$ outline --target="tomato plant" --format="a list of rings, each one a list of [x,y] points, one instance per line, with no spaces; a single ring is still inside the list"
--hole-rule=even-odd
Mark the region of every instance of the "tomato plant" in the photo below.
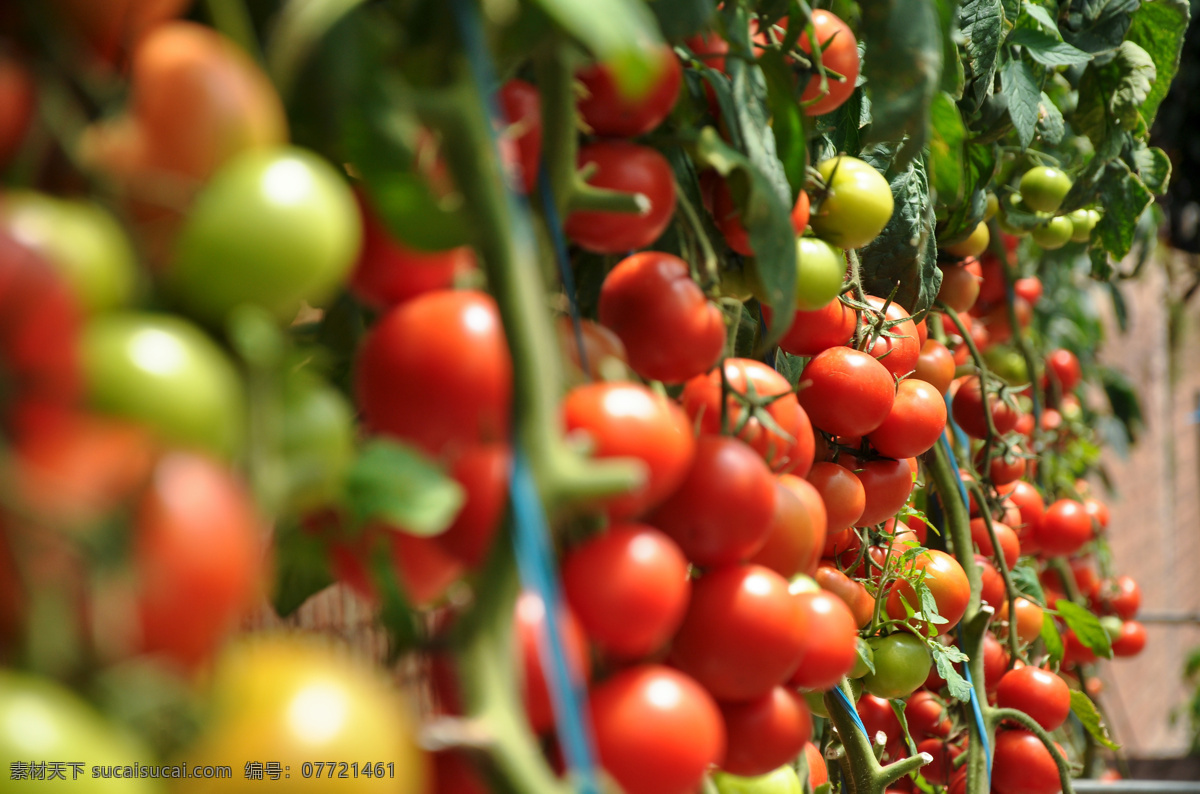
[[[811,77],[801,97],[805,114],[812,116],[821,115],[833,111],[842,105],[854,90],[860,67],[860,59],[855,37],[849,26],[836,16],[822,9],[815,9],[810,17],[816,40],[821,48],[821,65],[827,72],[824,81],[819,73]],[[812,47],[806,30],[798,41],[799,48],[806,53],[811,53]]]
[[[637,99],[623,95],[610,68],[603,64],[587,67],[578,74],[577,78],[584,88],[585,94],[578,104],[578,109],[583,121],[599,136],[631,138],[648,132],[657,126],[670,112],[678,95],[682,81],[682,70],[678,60],[670,48],[664,45],[657,51],[657,74],[651,85]]]
[[[932,665],[930,653],[924,642],[911,634],[899,632],[871,641],[874,656],[875,671],[863,677],[865,691],[882,698],[895,698],[906,697],[917,689],[926,680]]]
[[[639,214],[604,211],[576,210],[565,220],[565,232],[580,246],[599,253],[623,253],[648,246],[661,235],[674,213],[676,201],[673,177],[668,162],[656,150],[624,141],[600,141],[581,148],[578,157],[578,167],[595,169],[588,182],[592,186],[630,194],[641,194],[649,201],[649,209]]]

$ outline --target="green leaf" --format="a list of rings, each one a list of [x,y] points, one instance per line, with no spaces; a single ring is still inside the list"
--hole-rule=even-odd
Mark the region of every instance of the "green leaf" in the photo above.
[[[966,662],[968,658],[961,650],[954,646],[944,645],[940,643],[931,641],[929,645],[938,674],[946,681],[951,696],[960,701],[966,702],[970,699],[971,687],[955,667],[956,663]]]
[[[462,507],[465,497],[462,487],[444,473],[422,453],[411,447],[395,442],[377,439],[366,443],[347,476],[347,501],[355,522],[360,526],[371,521],[380,521],[400,531],[419,536],[435,536],[448,527]]]
[[[1109,636],[1100,623],[1098,618],[1085,608],[1067,600],[1061,599],[1055,603],[1055,609],[1073,632],[1082,644],[1104,658],[1112,658],[1111,646]]]
[[[1139,141],[1134,149],[1133,157],[1138,176],[1152,193],[1159,195],[1165,194],[1171,175],[1171,162],[1167,154],[1161,148],[1148,146]]]
[[[1043,623],[1040,635],[1051,663],[1060,663],[1064,655],[1064,646],[1061,636],[1058,631],[1055,620],[1052,614],[1048,612],[1043,612]]]
[[[937,0],[943,52],[942,74],[939,88],[957,101],[962,98],[965,85],[965,71],[957,42],[958,35],[957,28],[958,11],[959,5],[958,0]]]
[[[1012,31],[1007,40],[1008,44],[1022,46],[1035,61],[1047,66],[1065,66],[1091,61],[1092,55],[1060,40],[1055,36],[1038,29],[1028,28],[1017,28]]]
[[[1056,39],[1061,39],[1061,34],[1059,33],[1057,23],[1046,8],[1040,5],[1025,0],[1021,5],[1022,14],[1032,19],[1040,25],[1053,33]]]
[[[793,198],[805,187],[808,151],[803,114],[794,94],[794,75],[778,49],[768,49],[758,61],[766,80],[767,94],[767,103],[771,118],[771,128],[777,153],[790,188],[790,193]]]
[[[1152,194],[1137,176],[1132,173],[1127,165],[1119,160],[1107,164],[1097,186],[1098,199],[1105,209],[1093,234],[1093,239],[1099,239],[1105,251],[1119,261],[1128,253],[1133,243],[1139,218],[1144,210],[1153,200]]]
[[[1131,22],[1131,16],[1137,9],[1142,0],[1071,0],[1066,6],[1066,21],[1060,28],[1064,39],[1078,48],[1091,53],[1099,53],[1116,48],[1123,40]]]
[[[1061,143],[1065,134],[1065,123],[1062,113],[1052,100],[1043,91],[1039,105],[1038,133],[1042,140],[1053,147]]]
[[[928,166],[931,188],[936,194],[938,201],[944,203],[957,203],[963,197],[965,176],[963,159],[966,130],[959,110],[953,99],[946,93],[940,92],[934,96],[930,114],[931,130],[928,159]]]
[[[995,172],[996,162],[994,147],[977,143],[967,143],[964,150],[964,161],[965,173],[964,196],[969,197],[956,206],[941,222],[941,232],[945,240],[968,234],[983,217],[986,209],[986,189]]]
[[[1001,74],[1002,88],[1008,99],[1008,111],[1018,135],[1022,147],[1028,147],[1034,136],[1038,119],[1038,108],[1041,96],[1041,91],[1028,64],[1021,60],[1015,59],[1005,64]]]
[[[1029,599],[1041,605],[1045,605],[1045,596],[1038,577],[1037,572],[1027,559],[1020,562],[1010,570],[1010,575],[1013,580],[1014,587],[1023,595]]]
[[[291,522],[278,528],[275,541],[275,567],[278,572],[271,601],[278,615],[286,619],[310,597],[334,582],[329,562],[329,553],[325,542]]]
[[[1179,67],[1184,38],[1190,19],[1190,8],[1187,0],[1143,0],[1134,14],[1125,40],[1141,46],[1151,57],[1156,67],[1157,79],[1141,106],[1141,113],[1148,126],[1152,125],[1160,105],[1166,95]]]
[[[1116,79],[1110,83],[1112,92],[1109,102],[1109,110],[1120,126],[1127,130],[1135,130],[1140,120],[1140,108],[1149,95],[1152,85],[1156,80],[1156,70],[1155,63],[1146,50],[1133,41],[1124,41],[1118,48],[1114,58],[1105,68],[1111,74],[1116,71]]]
[[[648,89],[656,77],[659,68],[656,55],[657,47],[661,42],[658,26],[647,5],[639,0],[608,0],[600,4],[593,0],[533,0],[537,5],[566,31],[587,47],[597,58],[611,68],[619,88],[632,95],[638,95]]]
[[[862,19],[859,29],[861,39],[866,46],[862,68],[873,109],[873,121],[869,135],[871,140],[882,141],[900,140],[903,135],[910,135],[908,151],[920,151],[927,139],[929,106],[941,79],[942,59],[942,37],[940,16],[935,0],[878,0],[862,4]]]
[[[1077,690],[1071,690],[1070,695],[1071,710],[1090,735],[1100,744],[1110,750],[1119,750],[1120,746],[1109,737],[1108,732],[1095,705],[1085,692]]]
[[[991,92],[993,80],[998,64],[1004,17],[1000,0],[965,0],[959,9],[958,27],[965,39],[964,48],[966,55],[964,64],[968,88],[964,96],[968,111],[976,111]]]
[[[647,4],[658,22],[664,37],[670,41],[677,41],[704,29],[715,13],[716,9],[716,0],[655,0]]]

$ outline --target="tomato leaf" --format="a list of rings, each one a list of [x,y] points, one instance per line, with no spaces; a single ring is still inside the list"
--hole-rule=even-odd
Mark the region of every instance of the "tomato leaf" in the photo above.
[[[462,507],[465,497],[462,487],[416,449],[393,441],[375,439],[366,444],[348,473],[346,486],[347,500],[354,521],[359,526],[374,520],[381,521],[398,530],[419,536],[436,536],[448,527]]]
[[[1058,146],[1062,141],[1066,132],[1064,118],[1062,112],[1046,93],[1042,91],[1038,112],[1037,133],[1044,142],[1051,146]]]
[[[1045,596],[1036,572],[1031,561],[1027,558],[1020,561],[1010,571],[1010,575],[1017,590],[1028,599],[1040,605],[1045,605]]]
[[[1006,44],[1022,46],[1032,59],[1046,66],[1055,67],[1089,62],[1093,56],[1061,40],[1055,35],[1033,28],[1016,28],[1009,35]]]
[[[1167,154],[1161,148],[1148,146],[1143,142],[1139,141],[1135,144],[1133,155],[1136,173],[1151,192],[1158,195],[1165,195],[1172,171],[1171,162]]]
[[[638,0],[610,0],[601,4],[589,0],[535,0],[536,4],[566,31],[581,42],[601,61],[606,63],[612,70],[619,89],[635,97],[648,89],[656,78],[659,66],[655,63],[656,45],[661,43],[658,25],[646,4]]]
[[[1106,166],[1098,183],[1098,193],[1105,210],[1093,234],[1093,240],[1098,239],[1106,252],[1116,259],[1121,259],[1130,251],[1141,214],[1154,200],[1151,192],[1123,161],[1113,161]]]
[[[783,59],[782,53],[775,49],[767,49],[759,61],[766,81],[767,101],[771,118],[771,127],[778,156],[790,188],[792,201],[805,186],[808,148],[804,125],[804,118],[794,94],[794,74]]]
[[[967,86],[964,95],[967,111],[977,111],[993,90],[993,78],[998,67],[1004,15],[1000,0],[965,0],[958,10],[958,27],[964,38],[965,64]]]
[[[931,133],[928,157],[928,166],[931,188],[936,194],[938,202],[946,204],[957,204],[963,198],[966,179],[964,159],[964,148],[967,132],[959,110],[954,101],[948,94],[941,92],[934,96],[931,107]]]
[[[716,0],[656,0],[647,4],[658,22],[664,37],[670,41],[676,41],[702,30],[713,16],[716,10]]]
[[[1062,39],[1056,22],[1045,7],[1036,4],[1025,0],[1021,6],[1022,19],[1028,18],[1033,20],[1038,24],[1052,32],[1057,41]]]
[[[931,640],[929,644],[938,673],[946,681],[951,696],[960,701],[965,702],[970,699],[971,687],[954,666],[958,663],[966,662],[968,658],[957,646],[945,645]]]
[[[1055,605],[1055,609],[1082,644],[1104,658],[1112,658],[1110,639],[1108,634],[1100,623],[1098,618],[1086,609],[1070,601],[1059,599]]]
[[[1043,623],[1040,634],[1041,638],[1052,664],[1061,663],[1064,655],[1064,645],[1053,615],[1048,611],[1043,613]]]
[[[1160,105],[1166,95],[1179,67],[1184,38],[1190,19],[1190,6],[1186,0],[1144,0],[1133,14],[1126,40],[1138,45],[1147,52],[1155,64],[1157,77],[1140,107],[1140,111],[1148,126],[1153,123]]]
[[[1001,73],[1002,88],[1008,100],[1008,112],[1023,148],[1029,146],[1035,134],[1038,118],[1038,107],[1041,96],[1041,90],[1028,64],[1018,58],[1005,63]]]
[[[1131,22],[1131,16],[1137,9],[1141,0],[1071,0],[1065,7],[1065,24],[1060,26],[1064,39],[1076,47],[1087,52],[1098,53],[1116,48],[1123,40]]]
[[[957,42],[957,26],[958,0],[937,0],[942,47],[942,74],[939,86],[940,90],[950,95],[955,101],[962,98],[965,85],[965,70]]]
[[[303,530],[292,521],[277,526],[274,549],[275,567],[278,572],[271,600],[273,606],[280,618],[287,618],[310,597],[335,581],[330,568],[329,549],[319,538]]]
[[[1078,690],[1071,690],[1070,695],[1071,710],[1090,735],[1101,745],[1112,750],[1119,750],[1120,746],[1109,737],[1107,728],[1093,702],[1086,693]]]

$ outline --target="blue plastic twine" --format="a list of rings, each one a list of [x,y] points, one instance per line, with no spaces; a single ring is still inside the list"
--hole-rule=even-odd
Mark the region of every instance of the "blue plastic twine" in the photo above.
[[[544,509],[520,441],[514,444],[513,469],[510,484],[514,530],[513,540],[519,575],[526,590],[540,598],[546,611],[545,632],[539,643],[539,653],[550,674],[548,682],[557,724],[557,733],[568,766],[578,776],[579,790],[585,794],[598,794],[599,788],[595,769],[593,743],[589,728],[590,722],[581,682],[575,681],[566,661],[559,617],[563,614],[563,602],[555,566]],[[481,90],[496,87],[497,80],[486,45],[476,6],[469,0],[454,0],[452,5],[457,25],[467,53],[472,77]],[[509,207],[514,210],[515,233],[532,240],[533,233],[527,203],[513,191],[507,179]],[[499,119],[494,93],[483,96],[489,119]],[[495,123],[489,129],[492,152],[496,162],[500,162]]]
[[[573,272],[570,264],[564,232],[555,201],[553,190],[544,159],[539,161],[538,187],[543,208],[563,286],[568,297],[570,314],[581,369],[587,375],[591,375],[584,343],[581,319],[579,311]]]
[[[868,735],[867,730],[854,704],[839,685],[832,688],[836,698],[841,703],[851,716],[853,721],[861,733],[868,738],[869,743],[874,740]]]

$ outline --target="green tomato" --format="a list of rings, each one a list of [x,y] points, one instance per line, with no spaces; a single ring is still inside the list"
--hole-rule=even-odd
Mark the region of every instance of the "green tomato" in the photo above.
[[[894,202],[890,186],[882,174],[866,162],[847,156],[839,156],[822,162],[817,167],[826,185],[826,190],[818,208],[810,218],[810,224],[817,236],[842,249],[857,249],[876,239],[893,214]]]
[[[283,403],[282,454],[287,467],[289,504],[296,512],[306,512],[333,503],[340,494],[343,478],[351,463],[355,450],[355,434],[352,408],[342,394],[317,376],[301,371],[291,376],[285,386]]]
[[[873,664],[873,649],[863,638],[859,637],[857,641],[857,657],[854,666],[848,675],[849,679],[860,679],[870,672],[869,663]]]
[[[980,221],[967,238],[958,242],[940,247],[944,252],[952,256],[964,258],[980,256],[986,250],[990,242],[990,233],[986,222]]]
[[[107,722],[90,706],[73,693],[46,679],[0,669],[0,780],[9,780],[13,790],[21,786],[21,782],[11,783],[13,764],[19,762],[78,762],[82,765],[78,779],[74,779],[74,768],[68,764],[62,770],[65,779],[47,779],[28,782],[31,789],[49,794],[86,791],[90,794],[151,794],[162,789],[156,779],[131,777],[122,779],[100,776],[92,777],[93,767],[123,767],[131,765],[150,765],[155,762],[146,749]]]
[[[317,305],[331,295],[352,269],[361,241],[360,217],[351,192],[339,172],[314,154],[296,147],[248,151],[225,164],[200,194],[185,223],[167,279],[176,298],[188,311],[209,322],[221,322],[232,308],[245,303],[261,306],[283,322],[292,319],[303,300]]]
[[[712,779],[719,794],[803,794],[803,788],[795,771],[789,766],[783,766],[764,775],[752,777],[742,777],[719,771],[712,774]]]
[[[1028,367],[1024,358],[1021,353],[1009,347],[1001,346],[990,346],[983,354],[989,369],[1010,385],[1014,386],[1029,383]]]
[[[123,229],[110,212],[91,201],[58,199],[41,193],[18,191],[6,194],[0,207],[0,225],[26,246],[38,252],[58,270],[74,292],[82,308],[88,312],[106,311],[126,305],[134,292],[137,282],[137,263],[132,247]]]
[[[1071,220],[1065,216],[1056,216],[1048,221],[1042,226],[1034,228],[1031,234],[1034,241],[1045,250],[1055,250],[1064,246],[1071,240],[1073,233],[1073,226]]]
[[[827,305],[840,294],[847,268],[847,263],[842,251],[831,246],[823,240],[811,237],[800,237],[797,241],[797,261],[796,306],[797,310],[814,311]]]
[[[720,271],[719,281],[722,294],[732,297],[743,302],[765,293],[755,267],[751,261],[746,260],[741,269],[728,269]]]
[[[1092,209],[1078,209],[1067,215],[1073,226],[1071,240],[1075,242],[1088,242],[1094,229],[1100,218],[1099,212]]]
[[[998,198],[994,193],[988,192],[986,195],[986,207],[984,220],[990,220],[998,214],[1000,207]]]
[[[1099,619],[1101,626],[1109,637],[1110,642],[1118,639],[1121,633],[1123,624],[1122,619],[1116,616],[1108,615],[1110,616],[1104,616]]]
[[[1020,194],[1026,205],[1036,212],[1052,213],[1057,211],[1072,186],[1072,180],[1060,169],[1043,166],[1037,166],[1026,171],[1019,182]]]
[[[874,654],[875,673],[864,676],[863,681],[864,689],[869,693],[881,698],[890,699],[907,697],[924,683],[932,667],[932,657],[925,642],[911,634],[901,631],[884,637],[870,640]]]
[[[205,450],[227,460],[237,455],[244,430],[244,397],[238,372],[224,352],[200,329],[177,315],[123,312],[96,316],[85,328],[81,344],[83,365],[89,402],[98,411],[139,421],[155,430],[166,443]]]

